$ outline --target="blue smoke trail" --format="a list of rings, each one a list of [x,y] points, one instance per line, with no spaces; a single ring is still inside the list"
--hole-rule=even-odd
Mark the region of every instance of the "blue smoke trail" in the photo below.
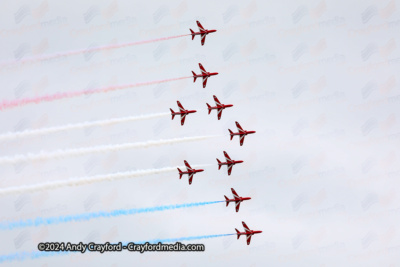
[[[16,261],[23,261],[27,259],[34,259],[42,257],[47,257],[64,254],[65,255],[71,252],[47,252],[37,251],[33,251],[31,252],[18,252],[6,255],[1,255],[0,258],[0,263]]]
[[[59,255],[65,255],[71,253],[76,253],[81,254],[78,252],[62,252],[64,251],[56,252],[50,252],[34,251],[29,252],[18,252],[10,254],[4,255],[0,255],[0,263],[6,262],[19,261],[23,261],[29,259],[34,259],[43,257],[47,257]],[[233,233],[231,234],[206,235],[200,236],[193,236],[176,238],[162,239],[157,239],[145,241],[133,242],[136,244],[143,244],[147,242],[151,244],[156,244],[159,242],[164,243],[168,243],[182,241],[187,241],[205,239],[235,235],[237,235]],[[124,243],[125,246],[128,243]],[[86,253],[91,252],[87,251]]]
[[[163,243],[169,243],[183,241],[187,241],[196,240],[213,238],[226,236],[235,235],[237,234],[220,234],[218,235],[209,235],[197,236],[183,237],[177,238],[161,239],[157,239],[146,241],[135,242],[135,244],[143,244],[147,242],[151,244],[156,244],[160,242]]]
[[[30,227],[34,226],[34,227],[42,225],[50,225],[62,223],[73,222],[86,221],[97,218],[116,217],[126,215],[132,215],[136,214],[153,212],[186,208],[202,206],[214,204],[219,203],[225,201],[212,201],[210,202],[200,202],[180,204],[161,206],[142,208],[122,209],[110,211],[109,212],[105,211],[78,214],[76,215],[67,215],[55,217],[44,218],[40,217],[33,219],[22,220],[11,222],[4,222],[0,223],[0,230],[10,230],[16,228]]]

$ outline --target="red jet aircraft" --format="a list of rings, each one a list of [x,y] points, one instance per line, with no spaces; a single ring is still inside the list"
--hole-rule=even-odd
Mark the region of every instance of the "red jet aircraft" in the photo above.
[[[212,110],[213,109],[217,109],[218,114],[218,120],[220,120],[222,113],[223,109],[234,106],[231,104],[221,104],[217,97],[214,94],[213,96],[214,100],[216,104],[216,106],[214,107],[211,106],[207,103],[206,102],[208,109],[208,114],[210,114]]]
[[[184,162],[186,166],[187,170],[186,172],[182,172],[179,168],[177,168],[179,172],[179,176],[180,175],[179,179],[181,179],[183,174],[188,174],[189,182],[189,186],[192,183],[193,175],[198,172],[202,172],[205,170],[201,169],[193,169],[185,159]]]
[[[240,235],[246,235],[247,239],[247,245],[249,245],[251,240],[251,236],[255,234],[262,233],[262,231],[259,231],[249,230],[248,226],[242,221],[242,222],[245,232],[239,232],[235,227],[235,229],[237,233],[237,239],[239,239]]]
[[[208,77],[216,75],[218,75],[218,74],[216,71],[215,73],[207,72],[204,68],[201,63],[199,63],[200,71],[201,69],[201,74],[198,75],[193,71],[192,70],[194,81],[195,82],[197,78],[202,77],[203,79],[203,88],[207,87],[206,86]]]
[[[206,37],[209,33],[217,32],[215,31],[217,30],[210,30],[204,29],[204,28],[200,23],[199,21],[196,21],[199,29],[199,32],[195,32],[191,29],[190,29],[192,37],[192,41],[196,35],[201,35],[201,45],[204,45]]]
[[[257,132],[255,131],[249,131],[243,130],[239,123],[237,121],[235,122],[237,127],[238,131],[237,133],[232,132],[230,129],[228,129],[230,133],[230,140],[232,140],[235,134],[240,136],[240,146],[242,146],[244,142],[244,139],[247,134],[253,134]]]
[[[184,109],[180,102],[178,101],[177,100],[177,104],[179,108],[180,112],[175,112],[170,108],[171,113],[172,117],[172,121],[173,120],[175,115],[181,115],[181,125],[184,125],[186,115],[197,112],[196,110],[188,110]]]
[[[226,158],[226,162],[222,162],[217,158],[218,165],[219,169],[220,169],[222,165],[227,165],[228,175],[230,175],[232,170],[233,165],[240,163],[244,163],[243,162],[241,159],[240,161],[232,160],[226,152],[227,151],[223,151],[225,158]]]
[[[230,202],[235,202],[236,206],[236,212],[238,212],[240,207],[240,203],[244,201],[245,200],[249,200],[252,198],[248,197],[239,197],[235,190],[232,187],[231,189],[234,199],[230,199],[224,195],[224,196],[226,200],[226,206],[228,206]]]

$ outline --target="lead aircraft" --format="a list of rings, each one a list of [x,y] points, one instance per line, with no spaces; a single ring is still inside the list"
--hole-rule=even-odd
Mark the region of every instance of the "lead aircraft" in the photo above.
[[[252,235],[260,233],[262,233],[262,231],[256,230],[257,231],[251,230],[249,228],[243,220],[242,222],[245,232],[242,232],[238,231],[235,227],[235,229],[237,233],[237,238],[238,240],[241,235],[246,235],[247,243],[248,246],[250,244]]]

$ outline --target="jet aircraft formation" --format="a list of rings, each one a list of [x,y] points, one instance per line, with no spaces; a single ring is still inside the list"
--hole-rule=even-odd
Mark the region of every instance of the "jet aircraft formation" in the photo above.
[[[197,74],[192,70],[194,84],[196,82],[197,78],[202,79],[202,84],[203,88],[206,88],[207,82],[209,77],[218,75],[218,72],[207,72],[201,63],[199,62],[200,74]],[[217,97],[218,96],[212,95],[215,102],[215,106],[212,106],[206,103],[208,112],[209,115],[212,110],[216,110],[218,120],[221,120],[223,110],[227,108],[233,107],[233,104],[222,104]],[[172,119],[173,120],[175,116],[180,116],[181,126],[184,126],[186,115],[198,112],[195,110],[188,110],[184,108],[180,101],[177,101],[179,111],[175,112],[172,108],[170,108]],[[221,162],[217,157],[218,169],[221,169],[222,165],[226,165],[228,175],[231,175],[233,166],[245,162],[242,160],[235,160],[231,159],[227,152],[223,151],[226,162]],[[229,129],[228,129],[231,141],[234,136],[239,136],[239,140],[240,146],[243,146],[245,136],[256,133],[256,131],[252,131],[244,130],[238,122],[235,121],[238,132],[236,133]],[[203,169],[198,169],[192,168],[186,160],[183,161],[186,167],[186,172],[178,168],[179,175],[180,180],[184,174],[188,174],[188,179],[189,185],[191,185],[195,174],[204,171]],[[190,30],[193,41],[196,35],[200,35],[201,39],[201,44],[203,47],[207,35],[216,32],[216,30],[208,30],[203,27],[199,21],[196,21],[200,32],[194,32],[191,28]],[[234,202],[236,212],[238,212],[241,202],[252,199],[249,197],[240,197],[232,187],[233,200],[225,196],[226,207],[230,202]],[[255,234],[262,233],[262,231],[250,230],[244,222],[242,222],[245,232],[240,232],[235,228],[238,239],[242,235],[246,235],[247,245],[250,245],[251,237]]]

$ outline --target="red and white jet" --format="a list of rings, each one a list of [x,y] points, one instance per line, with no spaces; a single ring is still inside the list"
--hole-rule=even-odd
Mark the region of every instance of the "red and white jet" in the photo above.
[[[170,109],[172,117],[172,121],[174,119],[175,115],[181,115],[181,125],[184,125],[186,115],[197,112],[196,110],[188,110],[184,109],[180,102],[178,101],[177,100],[177,104],[179,108],[180,112],[174,112],[171,107]]]
[[[250,200],[252,198],[248,197],[239,197],[235,190],[232,187],[231,189],[234,199],[230,199],[224,195],[224,196],[226,200],[226,206],[228,206],[230,202],[235,202],[236,206],[236,212],[238,212],[240,207],[240,203],[246,200]]]
[[[235,135],[239,135],[240,137],[240,146],[242,146],[244,142],[244,139],[247,134],[253,134],[257,132],[255,131],[249,131],[243,130],[239,123],[237,121],[235,122],[237,127],[238,131],[237,133],[232,132],[230,129],[228,129],[230,133],[230,140],[232,140]]]
[[[208,108],[208,114],[210,114],[212,110],[213,109],[217,109],[218,114],[218,120],[220,120],[222,113],[222,111],[226,108],[234,106],[231,104],[221,104],[217,97],[214,94],[213,96],[214,100],[216,104],[217,105],[213,107],[206,103]]]
[[[226,159],[226,162],[221,162],[217,157],[218,166],[219,168],[217,169],[220,169],[222,165],[227,165],[228,175],[230,175],[232,170],[233,165],[240,163],[244,163],[243,162],[241,159],[240,161],[232,160],[226,152],[227,151],[223,151],[224,155]]]
[[[195,82],[197,78],[202,77],[203,79],[203,88],[205,88],[207,83],[207,79],[211,76],[218,75],[218,73],[217,72],[211,73],[212,72],[207,72],[204,68],[201,63],[199,63],[200,71],[201,69],[201,74],[198,75],[193,71],[192,70],[194,81]]]
[[[245,232],[242,232],[238,231],[235,227],[235,229],[237,233],[237,239],[239,239],[240,235],[246,235],[247,239],[247,245],[249,245],[251,240],[252,235],[260,233],[262,233],[262,231],[258,231],[250,230],[248,226],[242,221],[242,222]]]
[[[206,37],[209,33],[217,32],[215,31],[217,30],[210,30],[204,29],[204,28],[200,23],[199,21],[196,21],[199,29],[199,32],[195,32],[191,29],[190,29],[192,37],[192,41],[196,35],[201,35],[201,45],[204,45]]]
[[[201,169],[193,169],[186,160],[184,160],[185,166],[186,164],[187,171],[182,171],[178,168],[177,168],[179,172],[179,179],[181,179],[183,174],[188,174],[189,182],[189,186],[192,183],[193,175],[198,172],[202,172],[205,170]]]

